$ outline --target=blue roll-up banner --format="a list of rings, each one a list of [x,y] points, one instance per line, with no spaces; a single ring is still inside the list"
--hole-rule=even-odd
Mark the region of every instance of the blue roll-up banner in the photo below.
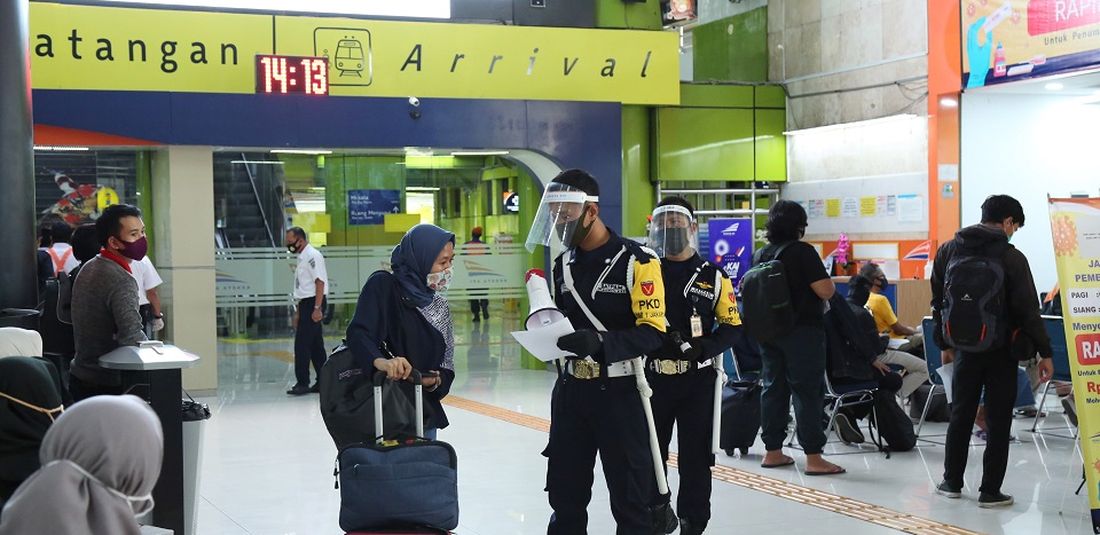
[[[751,260],[753,252],[753,231],[751,218],[724,218],[722,219],[712,219],[708,220],[709,240],[708,259],[720,267],[731,279],[735,289],[739,288],[739,283],[742,276],[751,266]]]

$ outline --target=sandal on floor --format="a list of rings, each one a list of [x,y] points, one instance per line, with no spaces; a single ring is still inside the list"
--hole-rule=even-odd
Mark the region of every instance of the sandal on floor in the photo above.
[[[846,473],[846,470],[842,467],[837,466],[834,470],[818,471],[804,471],[805,475],[810,476],[818,476],[837,475]]]
[[[761,465],[762,468],[766,468],[770,469],[773,468],[777,468],[794,465],[796,461],[792,458],[788,457],[785,461],[778,463],[767,464],[763,463]]]

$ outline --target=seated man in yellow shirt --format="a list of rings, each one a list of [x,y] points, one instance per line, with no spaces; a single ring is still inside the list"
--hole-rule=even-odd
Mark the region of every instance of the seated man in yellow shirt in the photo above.
[[[871,312],[880,333],[888,334],[892,339],[903,339],[908,340],[900,345],[890,344],[895,348],[901,351],[909,352],[922,347],[923,343],[923,335],[912,327],[901,323],[898,319],[889,301],[882,293],[888,285],[888,280],[880,267],[873,263],[868,263],[860,269],[860,274],[873,281],[872,292],[866,306]]]

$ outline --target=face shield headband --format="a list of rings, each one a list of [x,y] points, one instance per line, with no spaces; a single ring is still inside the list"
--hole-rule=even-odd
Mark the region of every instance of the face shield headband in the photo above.
[[[550,246],[556,243],[568,248],[576,247],[583,241],[591,227],[591,222],[586,227],[584,221],[589,203],[598,203],[598,196],[593,196],[573,187],[556,183],[552,183],[542,198],[526,242],[527,249],[532,252],[536,246]]]

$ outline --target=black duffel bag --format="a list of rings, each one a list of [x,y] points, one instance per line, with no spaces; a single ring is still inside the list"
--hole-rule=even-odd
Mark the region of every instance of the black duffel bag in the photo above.
[[[324,422],[338,449],[351,444],[366,442],[371,443],[375,441],[374,392],[372,378],[373,368],[364,370],[354,357],[350,349],[341,344],[329,357],[322,369],[319,380],[320,388],[320,408]],[[409,396],[398,384],[387,382],[382,389],[384,420],[383,436],[387,438],[398,436],[415,436],[415,409]]]

